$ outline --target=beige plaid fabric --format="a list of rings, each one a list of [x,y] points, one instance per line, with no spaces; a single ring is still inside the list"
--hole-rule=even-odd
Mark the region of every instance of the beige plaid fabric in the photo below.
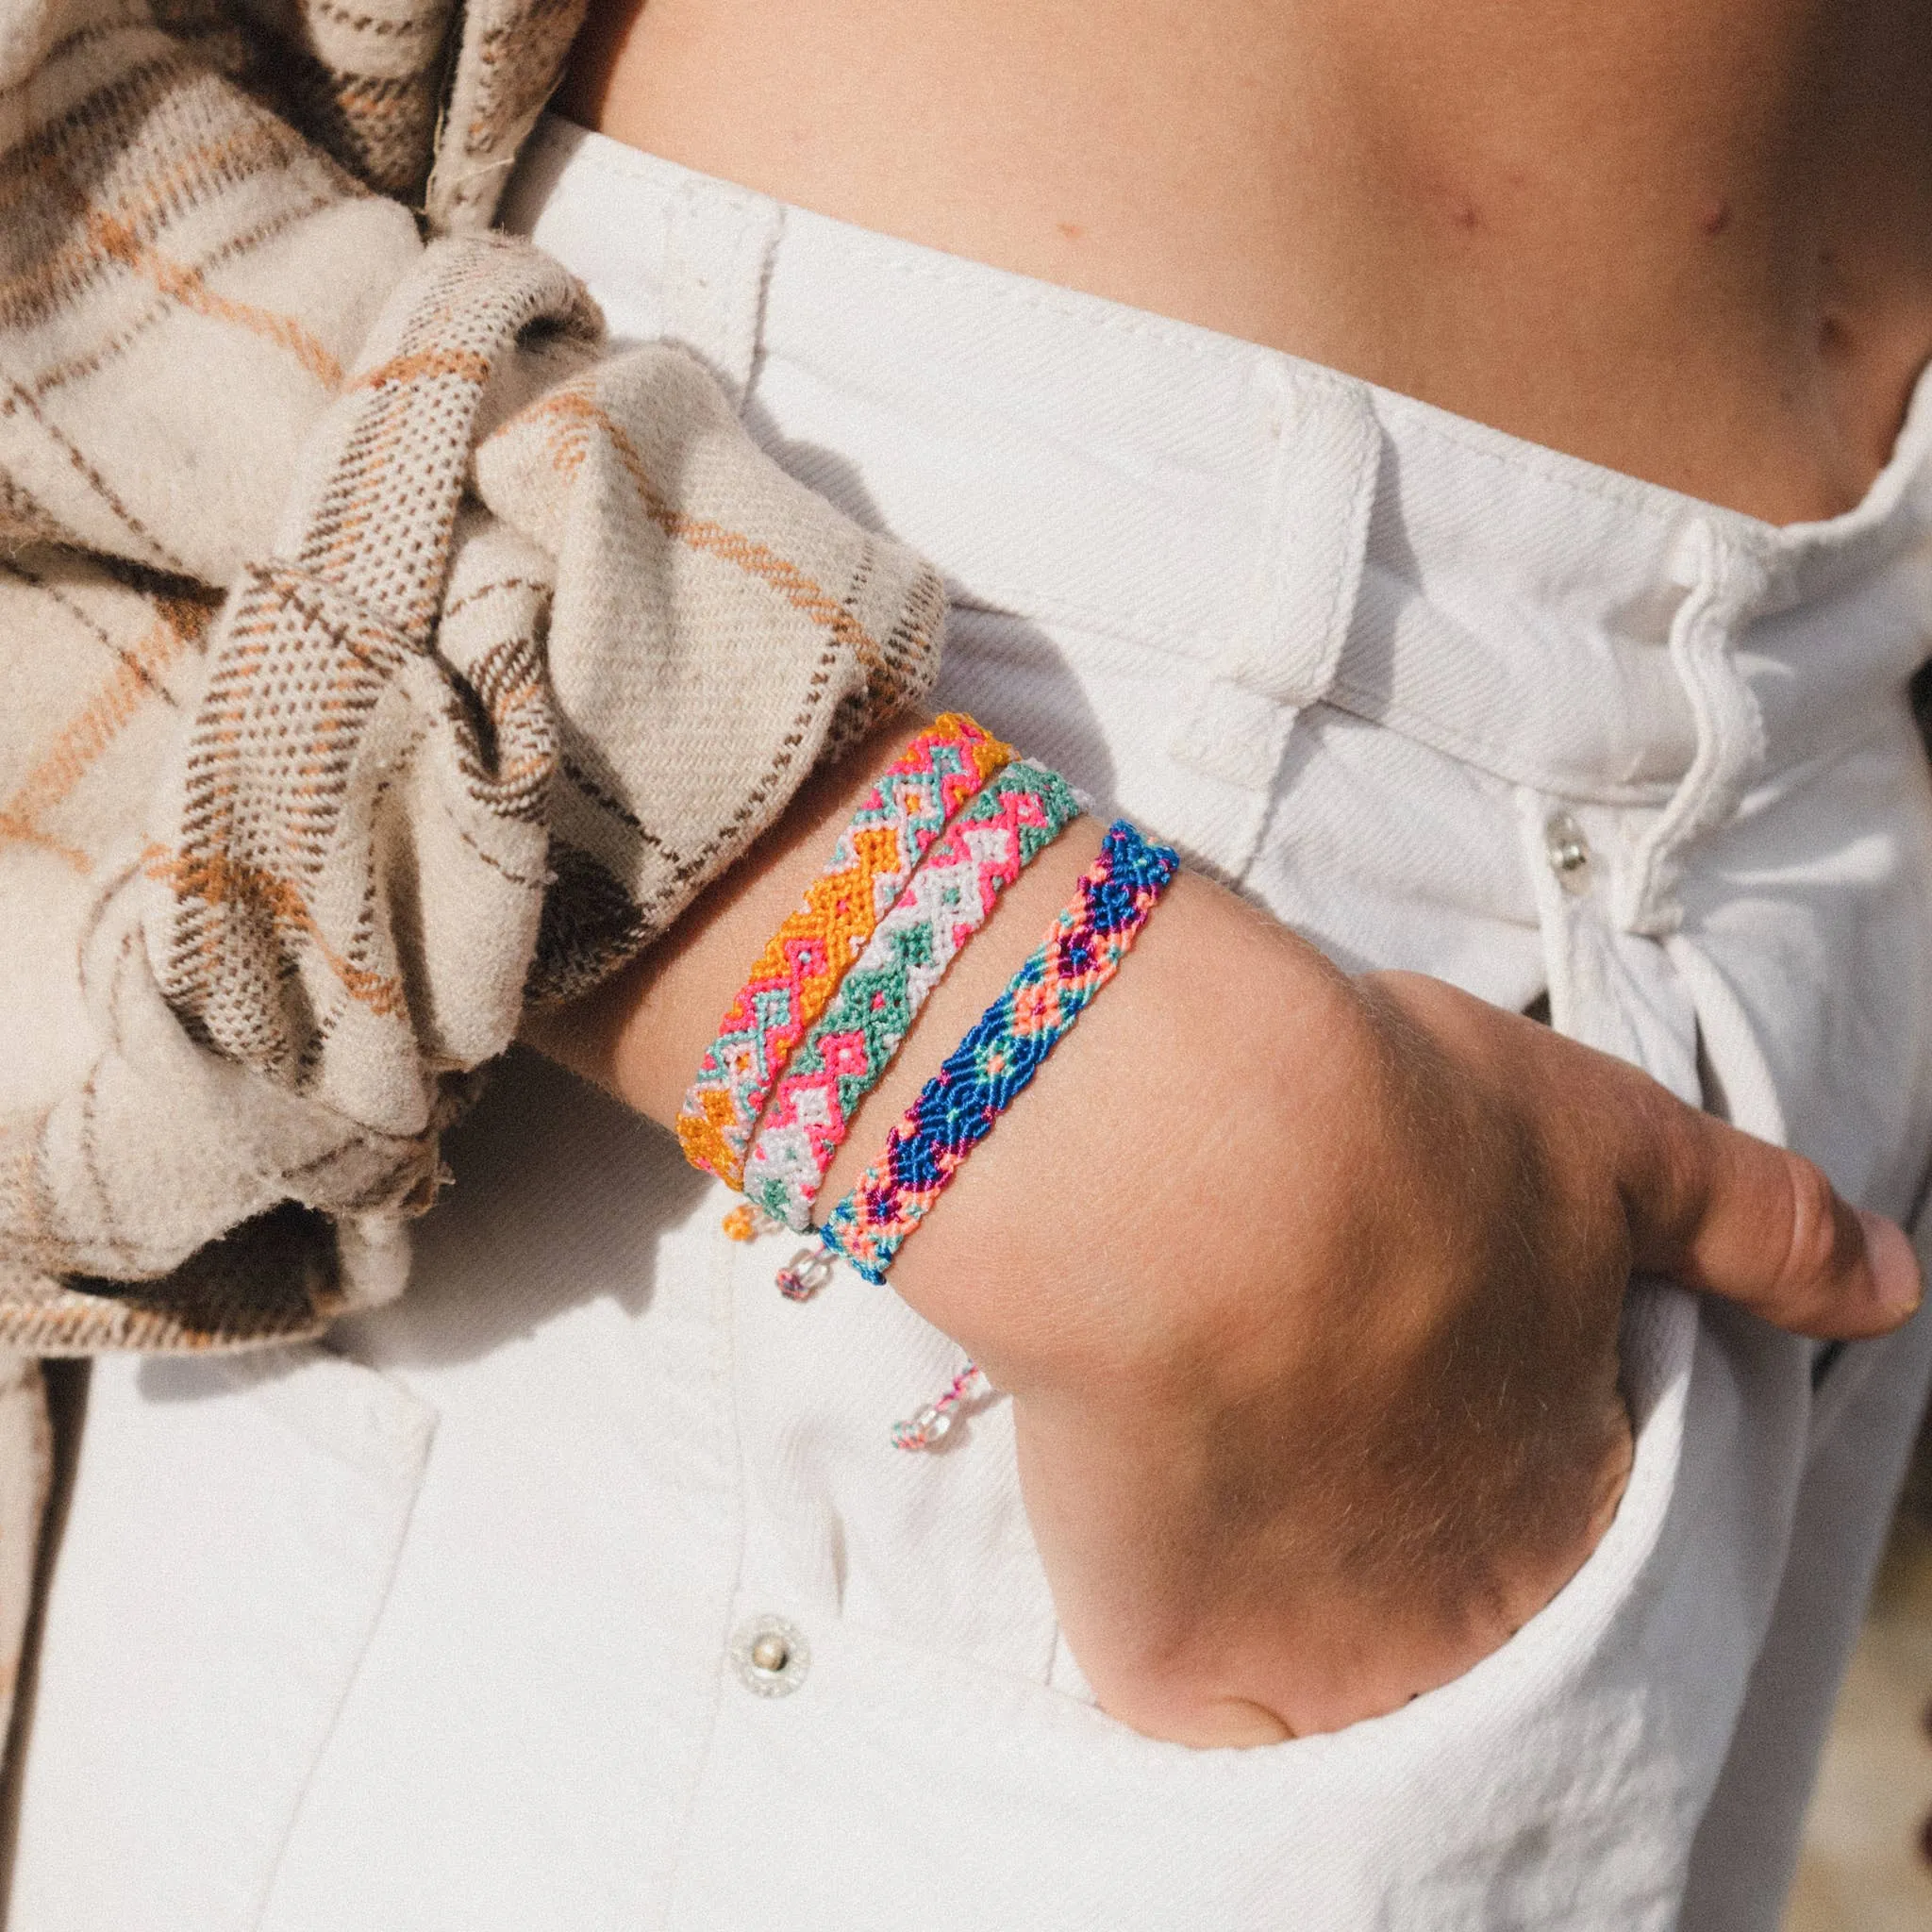
[[[241,1345],[304,1334],[401,1286],[408,1224],[439,1187],[438,1137],[532,1000],[569,996],[645,945],[774,818],[814,762],[930,684],[942,609],[932,572],[792,483],[756,451],[705,372],[669,347],[602,358],[598,318],[575,282],[535,250],[487,231],[498,192],[569,47],[582,0],[0,0],[0,1348],[33,1355]],[[39,1389],[25,1366],[0,1374],[0,1681],[15,1652],[39,1492]]]

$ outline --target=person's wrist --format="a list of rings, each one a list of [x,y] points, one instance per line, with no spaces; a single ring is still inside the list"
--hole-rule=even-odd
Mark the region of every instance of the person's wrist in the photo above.
[[[1000,1386],[1017,1393],[1257,1374],[1256,1304],[1282,1275],[1273,1204],[1309,1178],[1294,1172],[1309,1102],[1332,1118],[1349,1097],[1343,1029],[1365,1030],[1347,981],[1305,945],[1202,878],[1182,876],[1149,924],[1118,977],[963,1170],[894,1269],[893,1285],[912,1306],[971,1350]]]
[[[525,1040],[663,1126],[674,1124],[695,1069],[715,1037],[719,1018],[742,983],[744,972],[816,877],[857,803],[880,773],[933,721],[927,712],[908,712],[871,735],[834,765],[822,767],[804,783],[781,821],[695,901],[668,934],[597,989],[565,1008],[527,1016],[522,1031]]]
[[[891,1063],[861,1105],[850,1133],[835,1154],[817,1200],[822,1216],[858,1182],[883,1147],[886,1137],[956,1044],[1003,990],[1073,893],[1077,881],[1099,850],[1103,826],[1090,816],[1077,819],[1007,888],[983,927],[960,953],[920,1011]],[[1056,1050],[1053,1066],[1041,1074],[1041,1085],[1050,1087],[1072,1041]],[[979,1161],[1006,1129],[1006,1122],[973,1158]]]

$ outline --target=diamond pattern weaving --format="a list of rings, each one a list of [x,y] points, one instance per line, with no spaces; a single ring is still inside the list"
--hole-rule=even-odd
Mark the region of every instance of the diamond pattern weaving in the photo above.
[[[1093,996],[1113,975],[1179,865],[1173,849],[1149,843],[1127,821],[1115,821],[1107,833],[1100,855],[1082,876],[1075,899],[1058,915],[1044,941],[965,1036],[891,1132],[884,1152],[831,1213],[820,1235],[826,1249],[842,1257],[865,1278],[881,1284],[895,1256],[971,1153],[1033,1076]]]
[[[752,1135],[778,1075],[865,947],[912,872],[960,806],[1011,759],[1012,752],[963,714],[944,714],[913,741],[862,798],[823,873],[759,956],[698,1070],[676,1124],[687,1159],[739,1188]]]
[[[920,865],[780,1080],[758,1131],[745,1170],[745,1194],[758,1210],[795,1229],[804,1230],[834,1153],[847,1136],[854,1111],[889,1066],[926,998],[960,950],[984,924],[1003,890],[1078,815],[1079,806],[1063,779],[1036,762],[1021,760],[1008,766],[968,805]]]

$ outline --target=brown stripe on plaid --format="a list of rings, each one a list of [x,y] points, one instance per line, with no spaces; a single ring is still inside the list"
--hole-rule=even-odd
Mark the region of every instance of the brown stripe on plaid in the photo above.
[[[941,633],[939,580],[907,552],[850,524],[768,462],[695,361],[661,347],[606,361],[594,308],[556,263],[482,228],[562,62],[584,0],[0,0],[0,892],[10,1011],[86,1014],[86,1028],[0,1028],[0,1348],[48,1353],[255,1346],[305,1335],[401,1286],[408,1223],[437,1196],[440,1141],[529,1002],[580,992],[650,941],[772,822],[818,759],[931,684]],[[31,1545],[33,1489],[0,1483],[0,1549]],[[0,1703],[25,1598],[0,1564]],[[422,192],[439,239],[427,242],[393,195]]]
[[[300,321],[248,303],[223,297],[212,291],[200,272],[175,261],[140,239],[131,225],[116,217],[91,211],[85,219],[88,237],[107,258],[120,262],[152,281],[159,293],[189,310],[259,335],[291,352],[298,363],[331,390],[341,387],[342,373],[340,363]]]
[[[177,700],[158,674],[175,654],[170,650],[158,659],[150,647],[151,633],[131,644],[114,637],[85,607],[66,585],[38,572],[18,558],[0,558],[0,574],[25,585],[68,617],[132,674],[146,691],[172,708]],[[156,598],[158,624],[175,632],[185,641],[199,642],[213,616],[214,602],[162,594]]]
[[[62,524],[24,486],[0,469],[0,539],[11,545],[25,546],[63,541],[67,533]]]
[[[341,4],[341,0],[283,0],[253,8],[262,43],[258,58],[274,79],[285,112],[296,127],[352,165],[360,176],[381,192],[411,200],[419,199],[426,176],[435,121],[447,74],[445,43],[451,17],[448,0],[432,5]]]
[[[159,610],[149,633],[132,647],[112,644],[104,632],[95,632],[122,659],[118,666],[77,714],[54,736],[45,752],[0,805],[0,838],[16,838],[44,845],[82,871],[91,865],[90,856],[49,836],[41,824],[46,813],[64,800],[142,704],[157,699],[172,706],[174,701],[158,677],[181,653],[198,643],[211,617],[207,608],[176,601]],[[57,601],[61,593],[43,586],[43,593]]]
[[[200,211],[224,203],[237,185],[263,173],[308,161],[313,180],[300,201],[315,207],[365,193],[305,152],[287,127],[265,114],[219,113],[233,106],[225,84],[177,60],[154,64],[147,73],[148,90],[129,90],[115,103],[120,117],[150,142],[170,132],[168,122],[184,117],[195,140],[161,157],[111,198],[103,194],[104,183],[75,178],[83,158],[62,147],[0,169],[0,215],[8,218],[8,240],[0,241],[0,258],[10,270],[0,281],[0,326],[29,324],[79,295],[88,278],[105,275],[114,258],[103,259],[83,227],[92,215],[121,225],[136,247],[151,247],[168,228],[188,226]],[[76,110],[71,130],[76,146],[98,140],[101,130]],[[295,203],[279,196],[275,213],[286,219]],[[210,108],[219,114],[214,132],[208,125]]]
[[[184,49],[156,42],[154,34],[129,29],[109,49],[127,62],[0,161],[0,257],[7,267],[7,303],[0,323],[12,325],[42,319],[45,303],[68,304],[83,294],[86,279],[108,269],[73,232],[77,215],[93,208],[126,221],[145,242],[211,208],[221,209],[271,171],[285,173],[310,193],[327,186],[341,199],[366,192],[287,127]],[[103,168],[105,155],[140,156],[139,168]]]
[[[149,847],[143,854],[143,875],[166,885],[177,898],[220,910],[240,908],[246,924],[260,914],[283,932],[307,937],[350,998],[384,1017],[404,1011],[406,995],[399,977],[370,972],[330,947],[297,882],[240,862],[221,852],[195,854]],[[206,985],[217,979],[215,929],[210,922],[194,943],[193,972],[182,976]],[[193,1010],[185,999],[176,1003],[183,1012]]]
[[[654,489],[634,443],[581,386],[573,386],[534,406],[535,421],[558,431],[554,441],[558,475],[567,480],[575,475],[592,434],[603,436],[619,458],[646,515],[676,541],[711,553],[767,583],[796,610],[852,647],[869,670],[883,661],[877,642],[844,606],[790,559],[748,533],[675,511]]]
[[[114,334],[80,352],[40,371],[29,387],[38,399],[67,383],[97,375],[108,364],[131,349],[144,333],[165,321],[172,308],[166,300],[158,300],[140,310]],[[340,197],[331,193],[303,198],[181,266],[188,273],[203,279],[244,258],[334,204]]]
[[[46,412],[40,399],[28,391],[9,381],[5,396],[0,396],[0,423],[17,414],[25,416],[41,433],[51,450],[56,467],[68,468],[134,542],[137,560],[153,563],[180,575],[189,575],[186,563],[136,514],[80,446]]]
[[[375,189],[413,202],[421,195],[425,175],[423,154],[438,110],[440,75],[434,66],[405,76],[341,73],[299,44],[282,42],[272,57],[292,124],[342,158]]]

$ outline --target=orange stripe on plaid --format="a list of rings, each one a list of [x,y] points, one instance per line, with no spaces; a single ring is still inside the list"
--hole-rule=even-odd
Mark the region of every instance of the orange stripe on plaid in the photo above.
[[[139,193],[118,201],[111,209],[93,210],[124,224],[143,245],[150,245],[154,232],[208,196],[214,185],[236,175],[283,168],[302,158],[299,142],[282,124],[262,120],[193,151],[174,165],[143,180]],[[101,264],[101,250],[92,236],[35,255],[28,266],[0,283],[0,321],[17,325],[32,321],[43,307],[70,298]],[[83,223],[91,208],[85,195],[66,178],[61,155],[49,156],[14,184],[30,193],[59,192]],[[330,179],[313,191],[295,221],[353,198],[349,186]],[[5,220],[26,195],[10,192],[0,176],[0,222]],[[211,252],[210,259],[234,253],[232,239]],[[189,272],[204,272],[209,261]]]
[[[197,899],[209,906],[241,905],[265,912],[281,927],[307,935],[346,993],[374,1013],[388,1016],[406,1010],[406,992],[401,979],[355,965],[326,943],[296,884],[262,869],[239,862],[222,854],[193,855],[151,845],[142,855],[144,875],[172,889],[180,899]]]
[[[32,383],[31,393],[41,399],[59,387],[92,375],[126,352],[146,333],[174,311],[168,299],[158,295],[142,310],[110,332],[63,359],[42,369]],[[337,204],[338,195],[322,193],[279,210],[263,222],[229,238],[191,266],[199,275],[246,258],[316,214]],[[0,326],[5,326],[5,296],[0,294]]]
[[[553,444],[561,475],[569,481],[582,463],[591,433],[603,434],[620,458],[652,521],[670,537],[696,550],[714,555],[766,583],[803,615],[852,646],[870,672],[883,667],[883,655],[876,640],[834,595],[791,561],[758,541],[711,521],[686,516],[664,502],[652,485],[640,454],[621,426],[588,394],[574,389],[561,391],[533,406],[532,420],[545,421],[554,431]]]
[[[488,380],[491,371],[491,359],[479,351],[447,348],[402,354],[359,375],[353,385],[358,390],[402,384],[431,377],[457,376],[480,386]]]
[[[92,862],[87,853],[54,838],[6,809],[0,808],[0,843],[8,842],[30,845],[48,852],[65,862],[74,870],[84,874],[91,869]]]
[[[99,755],[153,692],[153,678],[203,635],[211,617],[208,609],[187,600],[169,600],[160,606],[155,623],[80,711],[58,736],[0,810],[0,834],[55,851],[82,871],[90,864],[87,854],[42,832],[38,822],[67,796]]]
[[[65,142],[23,158],[21,165],[0,164],[0,216],[16,212],[22,205],[51,192],[60,197],[77,219],[93,209],[126,223],[147,242],[167,223],[202,206],[234,179],[308,162],[318,182],[326,180],[337,201],[358,198],[357,186],[306,146],[286,124],[265,114],[240,118],[231,110],[209,139],[186,147],[166,164],[144,173],[110,202],[89,199],[104,193],[104,184],[92,180],[85,190],[73,178],[71,151]],[[28,275],[75,252],[70,242],[57,255],[37,256]],[[190,84],[197,95],[207,88],[208,76],[192,73]],[[0,286],[12,295],[25,284],[24,274]],[[218,112],[220,101],[201,102],[191,97],[192,105]],[[171,98],[178,106],[188,89],[176,89]]]
[[[90,210],[86,225],[89,235],[108,256],[149,279],[161,293],[187,309],[258,336],[291,354],[298,363],[332,391],[341,388],[343,375],[340,363],[313,333],[293,318],[217,294],[197,272],[175,261],[143,242],[130,225],[116,216]]]

